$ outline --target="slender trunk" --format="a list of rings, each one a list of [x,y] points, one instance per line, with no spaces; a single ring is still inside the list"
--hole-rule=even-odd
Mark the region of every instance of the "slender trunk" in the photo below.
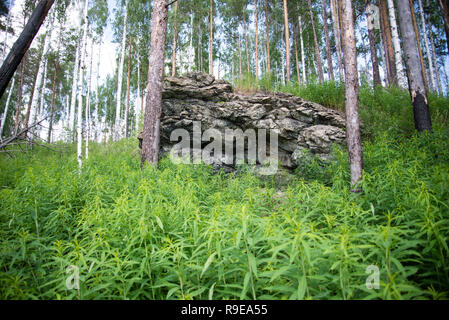
[[[8,10],[8,13],[6,21],[5,32],[5,37],[3,45],[2,58],[2,64],[6,55],[7,46],[8,38],[9,31],[11,22],[11,13],[12,9]],[[1,132],[0,135],[1,137]]]
[[[342,51],[340,37],[340,27],[338,12],[338,5],[336,1],[337,0],[330,0],[332,16],[334,34],[336,45],[337,58],[338,62],[339,76],[341,81],[343,80],[344,72],[343,63],[341,55]]]
[[[1,123],[0,128],[0,141],[3,134],[3,132],[7,116],[8,116],[8,112],[11,96],[14,89],[15,82],[15,78],[13,78],[9,91],[5,107]]]
[[[288,11],[287,4],[287,0],[283,0],[284,20],[284,25],[285,41],[286,61],[286,76],[287,82],[290,82],[291,77],[290,74],[290,41],[289,24]]]
[[[71,133],[72,133],[74,129],[75,115],[75,111],[76,101],[77,91],[76,93],[77,88],[78,78],[77,80],[79,69],[79,58],[81,53],[80,50],[80,43],[81,39],[79,39],[77,44],[76,53],[75,63],[73,71],[73,78],[71,95],[70,112],[69,120],[69,124],[68,126]]]
[[[209,43],[209,74],[213,75],[213,0],[210,0],[210,24]]]
[[[425,49],[426,47],[427,58],[429,71],[431,80],[432,90],[435,91],[437,86],[436,83],[435,79],[435,75],[432,63],[431,53],[430,49],[429,42],[427,35],[427,31],[426,22],[423,9],[422,2],[421,0],[418,0],[419,8],[421,16],[422,27],[422,31],[424,39]]]
[[[24,69],[26,62],[27,58],[27,54],[26,53],[21,63],[21,70],[20,74],[18,91],[17,96],[17,107],[15,117],[14,130],[14,134],[17,134],[19,127],[19,119],[21,111],[22,103],[23,82],[24,78]]]
[[[131,63],[132,43],[132,39],[130,36],[129,43],[128,63],[127,86],[127,99],[126,103],[125,122],[125,137],[127,138],[129,135],[129,110],[130,104],[129,106],[130,100],[130,85],[131,67]]]
[[[324,28],[326,44],[327,62],[328,66],[329,78],[330,80],[334,81],[333,63],[331,51],[329,34],[328,27],[328,19],[326,5],[326,0],[322,0],[322,13]]]
[[[0,98],[1,98],[23,57],[27,51],[33,39],[39,30],[42,24],[55,0],[41,0],[37,5],[34,10],[24,29],[12,47],[7,57],[0,68]]]
[[[241,45],[240,32],[238,35],[238,45],[239,61],[239,79],[242,79],[242,58]]]
[[[411,23],[412,19],[411,8],[408,0],[398,0],[397,3],[398,4],[399,20],[403,41],[405,56],[405,62],[407,70],[409,89],[413,107],[415,127],[418,131],[432,130],[431,120],[430,115],[425,85],[423,77],[422,66],[419,60],[419,54],[417,46],[417,36]]]
[[[254,6],[255,10],[254,14],[255,24],[255,68],[256,82],[259,78],[259,69],[258,50],[258,21],[257,4],[257,0],[254,0]]]
[[[243,22],[244,30],[245,44],[246,52],[247,66],[247,70],[248,76],[250,73],[250,68],[249,55],[248,44],[247,27],[245,17],[245,15],[243,15]]]
[[[148,93],[146,99],[146,107],[144,121],[144,128],[143,133],[141,167],[146,161],[157,166],[160,143],[160,120],[162,104],[162,75],[164,62],[164,58],[168,11],[167,6],[169,0],[153,0],[153,7],[152,28],[151,37],[151,43],[149,56],[148,89]]]
[[[268,0],[265,0],[265,12],[266,32],[266,47],[267,55],[266,53],[267,61],[267,72],[269,77],[271,78],[271,66],[270,47],[269,27],[268,8]]]
[[[446,39],[448,51],[449,51],[449,1],[447,0],[438,0],[439,5],[441,9],[444,23],[444,27],[446,36]]]
[[[352,191],[356,192],[360,191],[360,182],[362,178],[363,160],[358,109],[358,97],[357,60],[356,41],[353,20],[353,14],[352,5],[350,0],[340,0],[340,4],[343,41],[345,78],[346,126],[346,130],[350,167]]]
[[[120,117],[121,105],[121,95],[122,89],[123,73],[124,59],[126,42],[127,30],[128,6],[129,0],[125,0],[123,32],[122,34],[121,51],[120,58],[118,68],[118,79],[116,99],[116,110],[114,131],[115,141],[119,140],[122,134],[122,122]]]
[[[135,111],[135,129],[138,134],[139,122],[140,114],[140,110],[141,106],[139,102],[142,95],[140,85],[140,57],[138,57],[137,60],[137,93]],[[139,45],[136,46],[139,47]]]
[[[304,43],[303,39],[302,20],[300,15],[298,16],[299,32],[300,37],[301,53],[301,59],[303,79],[303,83],[305,84],[307,80],[306,77],[306,69],[305,60]]]
[[[386,3],[386,0],[379,0],[379,6],[380,10],[382,31],[386,53],[386,57],[388,76],[388,81],[390,86],[393,85],[398,86],[398,81],[394,50],[392,40],[391,29],[388,17],[388,11]]]
[[[91,131],[91,101],[90,97],[91,93],[92,74],[93,54],[93,39],[91,42],[90,58],[90,62],[88,74],[88,84],[86,100],[85,117],[86,124],[85,143],[85,159],[88,159],[89,151],[89,143]]]
[[[388,0],[388,6],[390,22],[391,26],[392,38],[393,45],[395,58],[398,83],[399,87],[406,88],[406,82],[405,75],[403,69],[402,52],[399,37],[396,16],[395,11],[394,0]]]
[[[373,72],[373,81],[374,87],[383,85],[380,78],[379,65],[377,53],[375,35],[373,21],[373,17],[371,13],[370,11],[369,13],[369,7],[370,5],[369,0],[366,0],[368,28],[368,33],[370,49],[371,60]]]
[[[54,111],[55,98],[56,94],[57,74],[59,66],[59,62],[60,46],[62,35],[62,27],[58,38],[57,54],[53,76],[52,91],[50,110],[49,127],[47,139],[47,143],[51,143],[51,138],[53,125]]]
[[[315,53],[317,66],[317,70],[319,81],[320,83],[324,83],[324,79],[323,72],[322,63],[320,53],[320,51],[317,38],[316,30],[314,20],[314,16],[312,8],[311,0],[308,0],[308,6],[311,19],[314,43]]]
[[[435,40],[433,35],[432,26],[433,25],[429,25],[429,29],[430,31],[429,33],[430,37],[430,41],[432,50],[432,55],[433,65],[435,72],[438,89],[439,94],[443,94],[442,89],[441,83],[440,74],[437,61],[437,56],[435,44]]]
[[[424,80],[424,84],[427,92],[428,90],[429,92],[429,85],[426,73],[426,70],[422,51],[422,47],[420,41],[419,32],[414,7],[413,0],[409,0],[409,5],[412,18],[412,20],[414,31],[417,36],[414,38],[416,38],[419,56],[420,62],[421,64],[422,76]]]
[[[83,111],[82,100],[83,73],[85,61],[85,56],[88,28],[87,30],[88,24],[87,16],[88,10],[88,4],[89,0],[85,0],[84,10],[83,17],[83,33],[81,47],[81,52],[79,73],[78,80],[78,99],[77,122],[77,157],[79,168],[81,168],[82,164],[82,113]]]
[[[37,67],[33,81],[33,85],[32,86],[27,109],[24,122],[24,128],[27,128],[29,123],[30,115],[31,117],[31,112],[32,102],[34,98],[36,84],[39,71],[39,64],[38,67]],[[26,137],[26,132],[25,135]]]
[[[171,75],[173,78],[176,74],[176,60],[177,42],[178,38],[177,23],[177,17],[178,1],[175,2],[174,15],[174,31],[173,42],[172,61],[172,68]]]
[[[295,55],[296,67],[297,79],[298,87],[301,83],[300,79],[299,62],[298,50],[297,37],[297,31],[295,26],[294,29],[294,41]]]

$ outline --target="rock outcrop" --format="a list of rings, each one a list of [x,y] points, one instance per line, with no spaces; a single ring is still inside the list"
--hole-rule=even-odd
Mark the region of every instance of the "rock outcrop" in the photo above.
[[[326,108],[318,104],[306,101],[299,97],[288,94],[259,92],[253,93],[235,93],[230,83],[222,80],[216,80],[213,76],[202,73],[190,73],[183,77],[167,77],[164,81],[162,114],[161,121],[161,144],[162,150],[168,151],[178,141],[170,141],[170,135],[176,129],[186,129],[191,135],[194,121],[200,121],[202,130],[213,128],[223,132],[227,129],[266,129],[275,130],[278,135],[279,159],[284,167],[291,169],[296,167],[304,154],[314,154],[325,160],[328,157],[333,143],[345,143],[345,122],[344,115],[334,110]]]

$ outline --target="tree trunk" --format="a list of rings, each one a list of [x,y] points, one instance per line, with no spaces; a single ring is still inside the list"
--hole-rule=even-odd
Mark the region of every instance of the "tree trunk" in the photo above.
[[[304,43],[303,39],[302,20],[300,15],[298,16],[299,32],[300,37],[301,53],[301,59],[303,79],[303,83],[305,84],[307,80],[306,77],[306,69],[305,60]]]
[[[379,0],[380,18],[381,25],[382,29],[382,33],[384,41],[386,59],[387,67],[388,81],[390,86],[393,85],[397,86],[398,84],[397,70],[396,69],[395,57],[392,40],[391,29],[388,17],[388,11],[386,3],[386,0]]]
[[[132,43],[132,39],[130,36],[129,43],[128,63],[127,86],[127,99],[126,103],[125,122],[125,137],[127,138],[129,135],[129,112],[130,104],[129,106],[130,100],[130,85],[131,67],[131,63]]]
[[[118,68],[118,80],[117,89],[116,102],[117,100],[116,108],[115,125],[114,131],[115,141],[119,140],[122,134],[122,125],[120,116],[121,106],[121,95],[122,89],[123,73],[124,59],[126,42],[127,28],[128,6],[129,0],[125,0],[125,6],[123,30],[121,47],[121,51],[119,63]]]
[[[74,128],[75,116],[76,100],[77,94],[76,89],[77,91],[78,78],[80,55],[81,55],[80,48],[81,42],[80,44],[81,39],[79,39],[77,45],[76,52],[75,63],[73,71],[73,78],[71,96],[70,109],[69,122],[68,127],[71,134],[73,133]]]
[[[449,1],[447,0],[438,0],[439,5],[441,9],[444,23],[444,27],[446,36],[446,39],[448,51],[449,51]]]
[[[247,70],[248,76],[250,73],[250,69],[249,54],[248,43],[247,28],[245,16],[243,13],[243,25],[244,29],[245,45],[246,52],[247,64]]]
[[[353,14],[352,5],[350,0],[340,0],[342,33],[344,56],[345,81],[346,125],[346,131],[350,166],[352,191],[356,192],[361,190],[359,183],[361,182],[363,166],[363,158],[360,132],[360,128],[358,110],[358,83],[357,60],[356,41],[353,20]]]
[[[421,0],[418,0],[419,8],[421,16],[422,27],[422,31],[424,39],[425,48],[426,48],[428,66],[431,80],[431,86],[432,84],[431,90],[435,91],[437,86],[436,83],[435,79],[435,75],[432,63],[431,51],[430,50],[429,41],[427,35],[427,31],[426,22],[423,9],[422,2]]]
[[[24,29],[12,47],[7,57],[0,68],[0,98],[1,98],[23,57],[27,51],[33,39],[39,30],[49,10],[53,4],[55,0],[41,0],[37,5]]]
[[[15,78],[14,77],[10,87],[3,115],[0,127],[0,141],[2,136],[6,120],[8,113],[9,106],[12,93],[14,89],[15,82]]]
[[[152,28],[151,37],[151,41],[149,57],[148,87],[148,93],[146,99],[146,104],[142,145],[142,152],[141,167],[146,161],[157,166],[160,144],[160,121],[162,102],[162,76],[164,61],[165,46],[168,12],[168,0],[153,0],[153,7]]]
[[[26,62],[27,58],[27,54],[26,53],[21,63],[21,71],[19,80],[19,84],[17,96],[17,107],[15,117],[14,130],[14,134],[17,134],[19,127],[19,120],[22,104],[23,81],[24,79],[24,69]]]
[[[407,70],[409,89],[412,101],[414,115],[415,127],[418,131],[432,130],[428,101],[426,95],[426,90],[423,77],[422,66],[419,60],[419,54],[417,44],[417,35],[414,30],[412,20],[411,8],[408,0],[398,0],[399,21],[402,35],[405,55],[405,62]]]
[[[328,66],[329,78],[330,80],[334,81],[333,63],[331,51],[329,34],[328,27],[328,19],[326,5],[326,0],[322,0],[322,15],[323,19],[325,36],[326,44],[327,62]]]
[[[290,77],[291,79],[290,72],[290,41],[289,24],[288,11],[287,4],[287,0],[283,0],[284,21],[285,44],[286,58],[286,77],[287,83],[290,82]]]
[[[336,0],[330,0],[332,16],[334,34],[336,45],[337,58],[338,62],[339,75],[341,82],[343,79],[344,71],[342,58],[341,56],[342,50],[341,46],[340,29],[340,25],[338,13],[338,5]]]
[[[242,59],[241,44],[240,33],[238,33],[238,46],[239,62],[239,79],[242,79]]]
[[[30,115],[31,117],[31,112],[32,102],[34,97],[36,84],[39,71],[39,64],[38,67],[37,67],[33,81],[33,83],[27,109],[24,122],[24,128],[27,128],[29,123]],[[26,133],[25,134],[26,136]]]
[[[379,65],[377,53],[375,35],[372,14],[367,11],[368,29],[368,33],[371,59],[373,71],[373,81],[374,87],[383,85],[380,78]],[[370,6],[369,0],[366,0],[366,7]]]
[[[174,15],[174,31],[173,42],[172,61],[172,70],[171,75],[173,78],[176,74],[176,60],[177,42],[178,38],[177,23],[177,17],[178,1],[175,2]]]
[[[85,60],[85,55],[87,40],[88,22],[87,18],[88,10],[88,4],[89,0],[85,0],[85,3],[83,17],[83,33],[81,47],[81,52],[79,73],[78,80],[78,90],[77,88],[78,96],[77,124],[77,157],[79,168],[81,168],[82,164],[82,114],[83,110],[82,101],[83,74]]]
[[[266,41],[267,61],[267,69],[268,77],[272,78],[271,77],[271,66],[270,47],[269,27],[268,8],[268,0],[265,0],[265,12],[266,32]]]
[[[57,56],[56,58],[54,72],[53,76],[52,93],[50,109],[49,126],[48,134],[47,139],[47,143],[51,143],[51,138],[53,125],[54,111],[54,107],[56,91],[57,78],[57,74],[59,66],[59,62],[60,46],[62,35],[62,28],[61,28],[59,37],[58,38]]]
[[[392,35],[392,39],[395,57],[398,85],[403,88],[407,87],[406,86],[406,82],[405,75],[403,69],[402,52],[399,37],[396,16],[395,11],[394,0],[388,0],[388,7],[391,27]]]
[[[308,0],[308,4],[311,20],[313,35],[315,52],[317,67],[318,78],[320,83],[324,83],[324,79],[323,72],[322,64],[319,47],[317,37],[315,25],[314,21],[314,17],[312,7],[311,0]]]
[[[296,67],[297,79],[298,87],[301,83],[300,79],[299,62],[298,50],[297,37],[297,31],[295,26],[294,29],[294,41],[295,55]]]
[[[210,25],[209,44],[209,74],[213,75],[213,2],[214,1],[210,0]]]
[[[427,77],[426,72],[422,50],[422,46],[421,46],[418,27],[417,25],[417,21],[414,8],[413,1],[414,0],[409,0],[409,5],[412,18],[413,26],[416,37],[417,44],[419,55],[420,62],[421,64],[422,76],[424,80],[424,84],[426,89],[426,92],[429,91],[429,85]]]
[[[430,23],[429,28],[430,32],[429,33],[430,37],[430,41],[432,50],[432,55],[433,65],[435,72],[436,79],[437,83],[438,89],[439,94],[443,94],[442,89],[440,74],[437,61],[437,55],[435,45],[435,40],[433,35],[432,26]]]
[[[255,30],[255,69],[256,81],[258,81],[259,77],[259,69],[258,50],[258,25],[257,0],[254,0],[254,8]]]
[[[88,159],[89,151],[89,143],[91,132],[91,101],[90,97],[91,93],[92,73],[93,55],[93,39],[91,42],[90,59],[90,63],[88,73],[88,83],[86,100],[85,117],[86,124],[85,141],[85,159]]]

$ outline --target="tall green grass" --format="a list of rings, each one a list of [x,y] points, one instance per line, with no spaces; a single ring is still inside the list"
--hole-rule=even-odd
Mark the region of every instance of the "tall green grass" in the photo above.
[[[334,148],[335,161],[328,163],[311,160],[298,169],[288,186],[280,188],[273,180],[261,181],[245,168],[237,174],[214,173],[208,166],[175,165],[163,158],[157,171],[151,167],[140,170],[139,151],[135,140],[124,140],[114,144],[92,145],[90,156],[79,173],[73,145],[63,155],[46,150],[36,150],[13,158],[0,156],[0,298],[7,299],[447,299],[449,295],[449,131],[447,127],[447,100],[430,98],[435,132],[418,135],[406,126],[413,126],[405,93],[383,90],[378,94],[362,90],[363,102],[362,114],[369,134],[363,146],[365,166],[362,195],[350,193],[347,153],[342,148]],[[67,266],[76,265],[80,271],[80,290],[66,290]],[[380,271],[380,289],[366,288],[366,267],[376,265]],[[335,101],[340,101],[342,89],[333,83],[321,88],[302,88],[311,96],[320,91],[335,90]]]

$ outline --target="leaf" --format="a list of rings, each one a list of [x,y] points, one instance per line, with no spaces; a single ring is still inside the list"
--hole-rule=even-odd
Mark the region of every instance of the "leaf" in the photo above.
[[[201,278],[207,269],[208,269],[214,258],[217,254],[216,252],[209,256],[209,257],[206,262],[204,266],[201,274],[200,276]]]
[[[243,300],[246,295],[246,294],[248,287],[250,279],[251,273],[249,272],[248,271],[245,275],[244,281],[244,285],[242,291],[240,295],[240,300]]]
[[[158,216],[155,216],[158,226],[163,230],[161,231],[164,231],[164,227],[162,223],[162,222]]]
[[[214,288],[216,284],[216,283],[215,281],[211,287],[210,286],[208,297],[209,300],[213,300],[213,296]]]
[[[251,252],[248,252],[248,259],[250,267],[252,272],[255,276],[257,279],[257,267],[256,260],[254,256]]]
[[[305,291],[306,293],[306,288],[307,284],[306,277],[303,275],[300,279],[298,284],[297,295],[297,299],[300,300],[304,299]]]

